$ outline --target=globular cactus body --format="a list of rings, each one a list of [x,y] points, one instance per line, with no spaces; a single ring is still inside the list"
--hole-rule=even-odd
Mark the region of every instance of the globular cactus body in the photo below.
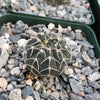
[[[70,62],[71,56],[70,52],[69,51],[67,47],[66,49],[66,43],[64,39],[62,38],[60,38],[53,34],[52,33],[48,34],[45,33],[44,35],[39,34],[35,37],[30,40],[29,41],[26,46],[25,51],[25,62],[30,71],[34,74],[38,76],[56,76],[60,74],[63,70],[66,65]]]
[[[46,0],[47,3],[55,6],[64,4],[69,3],[70,0]]]

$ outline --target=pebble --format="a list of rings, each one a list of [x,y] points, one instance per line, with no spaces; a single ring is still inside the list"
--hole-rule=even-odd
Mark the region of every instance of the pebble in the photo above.
[[[100,85],[96,82],[90,82],[89,80],[89,86],[94,87],[92,88],[99,89],[100,87]]]
[[[89,75],[88,79],[93,82],[100,79],[100,73],[98,72],[94,72],[94,73]]]
[[[19,89],[14,89],[10,92],[9,97],[9,99],[12,100],[22,100],[21,94],[21,90]]]
[[[32,96],[29,96],[24,99],[25,100],[34,100]]]
[[[64,73],[65,75],[69,75],[73,74],[73,70],[74,69],[65,67]]]
[[[35,90],[39,90],[41,86],[41,83],[38,81],[36,81],[36,83],[34,85]]]
[[[36,91],[33,92],[35,100],[40,100],[40,96],[38,92]]]
[[[92,73],[92,69],[88,66],[81,69],[83,70],[81,72],[85,75],[90,75]]]
[[[34,93],[32,92],[34,91],[32,87],[26,86],[22,91],[22,95],[24,98]]]
[[[48,79],[47,78],[43,78],[43,84],[46,85],[47,85],[48,81]]]
[[[86,88],[85,87],[84,92],[87,94],[92,94],[93,93],[93,89],[90,87]]]
[[[14,89],[14,86],[11,84],[9,84],[7,88],[8,91],[10,91]]]
[[[48,26],[48,29],[51,30],[56,26],[52,23],[51,22]]]
[[[25,39],[21,39],[17,42],[19,47],[25,47],[27,43],[27,40]]]
[[[4,90],[6,89],[8,84],[6,79],[4,78],[0,78],[0,88]]]
[[[70,79],[69,81],[70,83],[70,87],[71,85],[72,91],[76,94],[77,94],[81,91],[83,91],[83,87],[82,86],[79,82],[74,79]]]
[[[79,75],[79,78],[82,80],[86,80],[86,79],[85,75],[81,75],[83,74]]]
[[[85,96],[85,100],[100,100],[100,94],[98,93],[92,93],[94,94],[89,94]]]
[[[20,35],[12,35],[14,36],[10,36],[9,38],[12,42],[16,44],[19,39],[20,41],[21,37]]]
[[[59,99],[59,93],[55,92],[52,92],[51,95],[52,96],[57,100]]]
[[[5,65],[6,65],[9,55],[6,49],[3,48],[1,53],[0,56],[0,69]]]
[[[57,90],[61,90],[62,88],[61,84],[57,83],[59,84],[56,84],[56,88]]]
[[[82,52],[82,57],[87,63],[91,63],[92,61],[91,60],[85,51]]]
[[[86,100],[84,99],[83,98],[72,93],[71,94],[71,100]]]
[[[20,70],[19,67],[16,67],[12,69],[11,72],[12,75],[17,76],[20,74]]]
[[[35,6],[31,6],[30,9],[32,12],[36,11],[37,10]]]
[[[32,82],[29,78],[27,81],[26,79],[26,84],[30,86],[32,86]]]

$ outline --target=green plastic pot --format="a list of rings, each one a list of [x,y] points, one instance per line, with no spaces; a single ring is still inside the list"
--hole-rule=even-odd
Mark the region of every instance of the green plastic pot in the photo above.
[[[92,25],[92,27],[95,32],[99,42],[100,44],[100,5],[98,4],[98,0],[90,0],[91,7],[93,12],[95,16],[95,24]]]
[[[10,0],[8,0],[7,5],[8,12],[11,13],[18,15],[25,15],[35,17],[46,19],[51,20],[55,18],[46,17],[43,17],[36,15],[24,13],[21,13],[13,11],[12,10],[10,7]],[[88,24],[86,25],[90,25],[90,26],[94,24],[95,22],[95,18],[92,12],[91,7],[89,7],[89,9],[91,13],[92,17],[91,16],[92,22]],[[66,22],[72,22],[81,23],[83,22],[72,21],[59,19],[55,19],[56,21],[60,21],[64,22],[68,23]],[[88,0],[85,1],[90,2]],[[87,23],[82,23],[85,24]]]
[[[66,27],[71,26],[72,30],[79,29],[81,29],[85,34],[86,38],[94,47],[95,55],[98,60],[100,57],[100,48],[98,43],[94,32],[89,26],[82,24],[78,23],[64,22],[58,21],[51,19],[51,20],[39,18],[37,17],[38,18],[34,17],[24,16],[11,14],[7,14],[7,15],[1,17],[0,20],[0,27],[5,23],[10,22],[14,23],[13,24],[17,22],[19,20],[21,20],[25,23],[29,25],[43,24],[48,25],[50,23],[54,23],[56,26],[61,25],[63,27],[68,28]]]

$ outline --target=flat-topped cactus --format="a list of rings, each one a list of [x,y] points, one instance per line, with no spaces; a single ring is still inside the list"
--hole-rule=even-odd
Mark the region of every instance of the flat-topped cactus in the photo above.
[[[38,33],[37,36],[28,41],[28,42],[25,49],[25,53],[24,58],[25,56],[25,62],[30,71],[34,74],[38,76],[56,76],[60,74],[63,70],[65,66],[67,66],[71,59],[71,55],[67,47],[66,46],[66,40],[65,42],[64,38],[56,36],[56,35],[52,33],[48,34],[45,33],[41,35],[41,34]]]
[[[47,3],[55,6],[58,5],[63,5],[61,4],[69,3],[69,0],[45,0]]]

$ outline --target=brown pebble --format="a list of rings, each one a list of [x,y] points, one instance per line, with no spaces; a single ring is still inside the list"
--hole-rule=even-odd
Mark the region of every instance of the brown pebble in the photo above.
[[[14,55],[17,51],[17,47],[14,45],[12,45],[12,52]]]
[[[86,80],[86,79],[85,75],[81,74],[80,76],[79,74],[80,79],[82,80]]]
[[[86,94],[82,91],[78,93],[78,95],[84,97],[85,95]]]

